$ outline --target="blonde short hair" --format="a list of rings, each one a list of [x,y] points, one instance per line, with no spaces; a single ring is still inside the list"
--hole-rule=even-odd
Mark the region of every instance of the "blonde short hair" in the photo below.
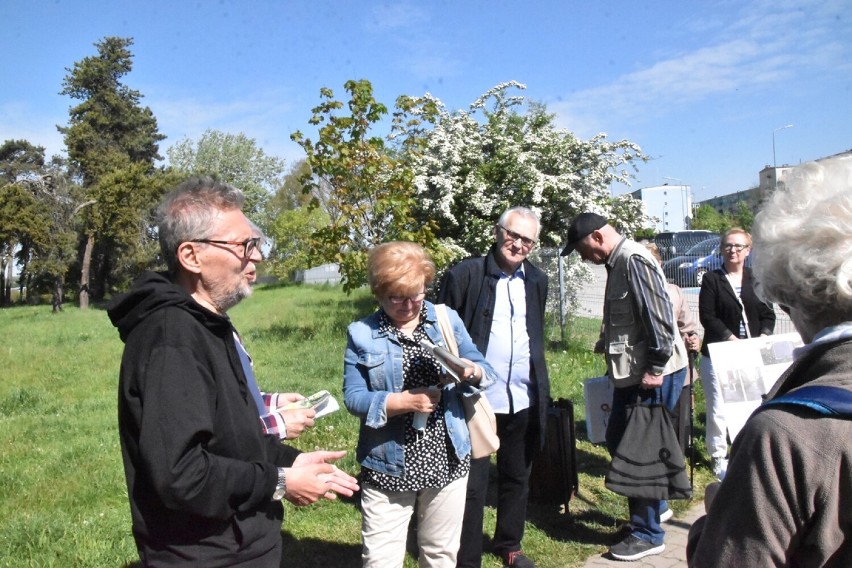
[[[743,235],[747,245],[750,247],[752,246],[752,236],[748,232],[741,228],[734,227],[727,230],[722,236],[720,242],[720,249],[724,246],[726,239],[730,236],[735,234],[739,234]]]
[[[377,297],[382,297],[390,295],[415,295],[424,291],[434,278],[435,274],[435,266],[426,250],[416,243],[401,241],[394,241],[381,244],[372,249],[368,254],[367,273],[368,283],[373,294]]]

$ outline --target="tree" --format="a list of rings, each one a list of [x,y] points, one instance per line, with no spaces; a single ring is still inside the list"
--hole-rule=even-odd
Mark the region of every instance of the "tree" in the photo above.
[[[746,231],[750,231],[754,221],[754,213],[747,203],[743,202],[740,202],[737,207],[737,211],[732,220],[733,221],[732,225],[743,229]]]
[[[94,200],[80,202],[75,194],[77,189],[69,182],[61,160],[54,159],[43,177],[30,181],[29,186],[46,218],[47,230],[32,242],[33,259],[28,269],[22,270],[22,277],[25,273],[29,282],[28,288],[49,289],[52,297],[52,308],[54,313],[62,311],[66,276],[70,267],[75,260],[77,236],[75,229],[75,221],[80,211],[94,204]]]
[[[345,103],[335,100],[332,90],[323,87],[320,93],[322,101],[314,110],[309,124],[319,126],[318,140],[314,142],[298,131],[290,137],[305,150],[310,171],[302,179],[304,191],[312,195],[311,207],[320,207],[320,196],[328,196],[323,208],[329,217],[329,223],[312,234],[310,238],[311,259],[322,262],[338,262],[345,290],[350,290],[366,282],[366,256],[368,249],[387,240],[404,240],[417,242],[429,249],[436,249],[432,222],[416,220],[412,213],[415,203],[412,171],[403,159],[388,148],[383,138],[370,135],[371,127],[381,121],[388,112],[385,105],[375,100],[370,82],[349,80],[343,87],[351,95],[347,107],[351,115],[340,114]]]
[[[114,241],[104,242],[96,252],[96,245],[105,225],[98,222],[121,214],[116,211],[126,206],[115,196],[121,188],[116,184],[103,181],[104,177],[117,170],[134,171],[139,166],[148,174],[153,173],[155,161],[161,159],[158,153],[158,143],[165,137],[158,132],[157,122],[150,108],[141,106],[141,94],[122,83],[121,79],[132,70],[132,55],[128,48],[134,43],[130,38],[107,37],[95,44],[98,54],[75,63],[64,79],[61,94],[83,102],[71,108],[68,127],[58,127],[63,134],[70,162],[80,173],[87,200],[96,200],[94,204],[85,210],[83,231],[85,240],[80,281],[80,308],[88,307],[90,292],[96,297],[102,296],[107,288],[107,277],[119,245]],[[97,253],[97,279],[93,283],[90,277],[93,257]]]
[[[322,206],[310,207],[311,195],[303,192],[302,179],[310,176],[310,169],[305,160],[298,160],[290,169],[279,188],[266,204],[265,218],[269,219],[266,229],[266,236],[271,238],[273,245],[265,256],[265,265],[271,274],[281,279],[290,279],[296,270],[309,268],[310,264],[310,240],[315,232],[328,224],[329,216]]]
[[[11,304],[12,274],[15,249],[21,244],[25,249],[33,239],[44,234],[46,229],[43,214],[36,200],[23,183],[5,184],[0,190],[0,248],[2,248],[2,268],[0,272],[0,305],[7,306]]]
[[[542,220],[541,243],[546,246],[558,246],[572,218],[581,211],[595,211],[614,219],[621,230],[631,233],[641,227],[645,217],[641,204],[629,197],[612,198],[608,189],[613,182],[628,184],[632,176],[625,167],[646,158],[638,146],[628,141],[609,142],[604,133],[584,141],[567,131],[554,128],[554,118],[542,104],[528,103],[520,96],[509,96],[509,89],[525,89],[520,83],[510,82],[495,86],[470,105],[470,111],[448,112],[440,101],[432,96],[406,100],[406,108],[417,116],[421,104],[428,104],[432,110],[421,114],[437,123],[431,131],[421,130],[414,135],[425,138],[425,143],[408,145],[421,150],[408,153],[414,170],[417,199],[416,216],[422,222],[432,221],[438,226],[437,235],[458,257],[481,254],[491,245],[493,227],[500,213],[509,206],[523,205],[540,212]],[[518,112],[525,103],[528,111]]]
[[[719,234],[731,226],[731,219],[727,216],[720,213],[710,206],[703,203],[694,210],[693,215],[692,227],[695,229],[703,229],[712,231]]]
[[[7,140],[0,147],[0,306],[7,306],[11,304],[12,277],[15,260],[15,250],[21,245],[18,255],[25,265],[29,255],[29,244],[35,236],[44,230],[44,218],[37,202],[27,187],[27,182],[40,176],[44,167],[44,148],[35,146],[25,140]]]
[[[7,184],[12,184],[25,179],[32,179],[40,174],[45,165],[45,148],[41,146],[35,146],[25,140],[6,140],[0,148],[0,186]]]
[[[263,227],[268,220],[263,217],[265,205],[271,194],[281,183],[285,168],[283,159],[266,155],[264,151],[258,147],[255,140],[247,137],[242,132],[236,135],[223,133],[217,130],[206,130],[196,144],[187,138],[174,145],[167,150],[170,166],[191,175],[212,175],[241,189],[247,197],[245,209],[247,216]]]

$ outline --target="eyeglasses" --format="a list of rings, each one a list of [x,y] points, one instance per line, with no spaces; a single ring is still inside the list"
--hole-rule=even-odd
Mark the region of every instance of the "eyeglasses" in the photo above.
[[[250,259],[255,250],[259,250],[259,247],[261,239],[260,237],[255,237],[240,241],[215,240],[211,239],[195,239],[188,242],[211,244],[232,245],[242,245],[243,247],[245,259]]]
[[[418,303],[423,301],[426,295],[425,291],[413,296],[388,296],[388,300],[395,305],[400,305],[404,304],[409,301],[414,304]]]
[[[497,225],[505,232],[507,239],[513,242],[517,242],[520,241],[525,248],[530,249],[535,245],[537,241],[521,235],[513,231],[507,229],[501,225]]]
[[[722,249],[726,251],[730,251],[734,250],[740,252],[745,249],[750,247],[749,245],[743,244],[731,244],[727,243],[722,245]]]

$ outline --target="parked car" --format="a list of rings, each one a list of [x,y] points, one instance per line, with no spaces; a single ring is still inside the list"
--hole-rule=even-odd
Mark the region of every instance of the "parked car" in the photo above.
[[[694,245],[686,251],[684,255],[675,257],[664,262],[663,271],[667,279],[681,287],[689,287],[700,286],[705,273],[714,270],[722,265],[722,258],[719,252],[720,236],[715,236]]]
[[[654,238],[654,242],[656,243],[662,259],[665,261],[680,255],[685,255],[688,250],[695,245],[716,235],[712,231],[706,230],[685,230],[674,232],[663,232],[659,234]]]
[[[684,255],[671,259],[663,263],[663,269],[666,279],[682,287],[701,286],[704,274],[721,267],[723,263],[722,255],[719,249],[720,237],[716,236],[694,246]],[[745,267],[751,267],[751,254],[746,258]]]

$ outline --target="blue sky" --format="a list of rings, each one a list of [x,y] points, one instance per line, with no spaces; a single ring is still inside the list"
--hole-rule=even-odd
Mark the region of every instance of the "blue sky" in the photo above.
[[[575,1],[569,0],[406,2],[335,1],[69,0],[0,0],[0,140],[20,137],[47,148],[48,154],[63,151],[62,139],[54,126],[67,124],[71,99],[58,95],[67,66],[95,53],[94,43],[106,36],[134,37],[134,68],[124,82],[142,93],[166,137],[160,152],[186,137],[196,140],[207,127],[250,136],[268,153],[293,162],[302,152],[288,137],[295,130],[311,131],[307,122],[324,86],[343,99],[346,79],[371,80],[377,99],[391,107],[397,95],[432,93],[450,109],[466,109],[478,96],[501,82],[513,80],[526,84],[525,97],[545,103],[560,125],[584,139],[601,132],[638,143],[653,160],[641,165],[634,188],[666,183],[691,185],[697,201],[757,185],[759,170],[773,162],[773,132],[777,164],[794,164],[852,149],[852,22],[846,0]]]

